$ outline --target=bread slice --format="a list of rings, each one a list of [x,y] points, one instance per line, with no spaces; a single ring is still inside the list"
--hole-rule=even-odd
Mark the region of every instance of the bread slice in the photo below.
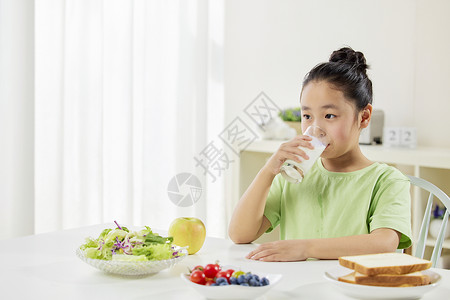
[[[339,263],[346,268],[352,269],[361,274],[371,276],[381,274],[401,275],[415,272],[425,270],[431,267],[432,263],[430,261],[422,259],[406,254],[393,252],[395,253],[386,253],[352,256],[339,257]]]
[[[352,272],[344,276],[338,278],[339,281],[356,284],[375,286],[392,287],[406,287],[415,286],[426,285],[431,283],[429,276],[424,274],[420,272],[416,272],[403,275],[385,275],[385,274],[370,276],[364,275],[357,272]]]
[[[356,284],[355,277],[355,273],[357,272],[352,272],[348,274],[340,277],[338,277],[338,281],[340,281],[348,283]]]

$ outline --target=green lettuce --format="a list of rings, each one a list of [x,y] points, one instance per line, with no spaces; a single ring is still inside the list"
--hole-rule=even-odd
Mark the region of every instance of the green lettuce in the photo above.
[[[134,255],[118,254],[114,254],[112,258],[113,261],[148,261],[148,260],[145,255]]]
[[[172,250],[170,245],[168,244],[153,244],[146,247],[136,248],[132,249],[133,255],[145,255],[148,260],[165,260],[173,258],[173,250]]]

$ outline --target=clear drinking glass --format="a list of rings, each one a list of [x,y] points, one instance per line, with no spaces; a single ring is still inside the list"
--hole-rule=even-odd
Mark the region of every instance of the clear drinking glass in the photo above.
[[[329,138],[324,130],[317,126],[313,125],[309,126],[303,134],[311,137],[313,139],[310,142],[315,149],[304,148],[306,147],[300,147],[309,157],[308,161],[302,158],[299,158],[303,160],[299,163],[291,160],[286,160],[286,161],[281,168],[280,172],[283,177],[288,181],[292,183],[298,183],[302,181],[305,175],[312,167],[317,159],[318,159],[329,143]]]

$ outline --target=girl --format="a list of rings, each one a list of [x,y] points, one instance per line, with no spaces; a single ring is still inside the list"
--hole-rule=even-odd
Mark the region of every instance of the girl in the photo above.
[[[333,52],[328,62],[317,65],[305,77],[300,97],[303,131],[310,125],[317,125],[326,131],[331,141],[325,150],[301,183],[289,183],[279,174],[281,166],[288,159],[299,162],[309,158],[299,146],[312,148],[309,136],[300,135],[281,145],[259,172],[236,206],[229,227],[229,236],[236,243],[249,243],[280,225],[281,241],[262,244],[248,254],[247,258],[264,261],[297,261],[309,258],[336,259],[341,256],[395,251],[398,248],[407,248],[411,245],[410,202],[410,186],[407,177],[393,167],[372,162],[363,155],[359,146],[359,136],[362,129],[368,126],[372,112],[372,84],[366,73],[368,67],[364,55],[349,48],[343,48]]]

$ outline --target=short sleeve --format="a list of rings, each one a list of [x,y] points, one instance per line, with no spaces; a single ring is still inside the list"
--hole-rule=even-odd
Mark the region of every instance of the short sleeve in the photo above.
[[[270,188],[268,196],[267,196],[264,214],[270,222],[272,226],[265,232],[271,232],[275,227],[279,225],[280,221],[281,213],[281,198],[283,187],[282,178],[279,173],[274,179]]]
[[[408,248],[411,244],[411,207],[410,184],[409,179],[396,169],[395,171],[389,174],[384,174],[379,180],[375,187],[374,195],[370,206],[368,223],[370,232],[379,228],[388,228],[393,229],[401,233],[401,237],[399,242],[398,249]]]

